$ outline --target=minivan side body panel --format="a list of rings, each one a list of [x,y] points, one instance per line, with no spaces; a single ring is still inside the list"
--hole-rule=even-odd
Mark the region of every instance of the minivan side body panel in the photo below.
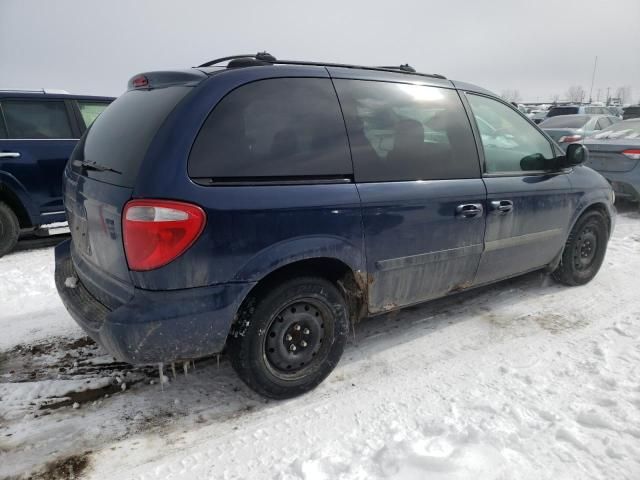
[[[367,270],[370,276],[368,297],[370,313],[376,313],[442,296],[449,292],[467,288],[472,284],[483,249],[485,218],[483,214],[472,218],[456,217],[456,208],[462,204],[483,204],[487,193],[481,179],[470,179],[376,183],[359,183],[358,187],[362,201],[362,212],[367,252]]]
[[[571,186],[565,173],[561,172],[554,174],[547,174],[494,177],[485,177],[484,181],[487,188],[487,203],[488,209],[485,239],[485,248],[475,281],[478,285],[487,283],[545,266],[551,262],[562,249],[568,234],[568,226],[572,211]],[[504,215],[491,209],[491,202],[510,200],[513,204],[513,211]]]
[[[151,272],[131,272],[136,287],[154,290],[165,290],[234,282],[256,282],[279,267],[301,260],[320,257],[338,259],[355,271],[365,270],[359,196],[354,184],[205,187],[192,184],[187,199],[205,209],[207,224],[201,236],[192,247],[179,258],[165,266]]]

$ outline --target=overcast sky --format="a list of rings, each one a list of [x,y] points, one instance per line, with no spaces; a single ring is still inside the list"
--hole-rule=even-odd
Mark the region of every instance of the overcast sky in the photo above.
[[[479,84],[499,94],[506,89],[517,89],[524,100],[548,100],[554,95],[563,96],[570,85],[582,85],[588,93],[595,56],[599,57],[593,94],[603,100],[607,87],[631,86],[634,101],[640,100],[640,0],[426,0],[350,1],[346,0],[296,1],[183,1],[0,0],[0,88],[59,88],[75,93],[119,95],[132,75],[143,71],[194,66],[215,57],[266,50],[279,58],[329,61],[372,65],[409,63],[420,71]]]

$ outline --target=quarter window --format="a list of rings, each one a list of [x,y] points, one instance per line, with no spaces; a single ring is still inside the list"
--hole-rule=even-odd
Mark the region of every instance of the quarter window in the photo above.
[[[85,101],[79,100],[77,103],[83,120],[86,128],[90,127],[95,120],[102,112],[108,105],[108,103],[101,102],[97,102]]]
[[[206,120],[193,146],[189,162],[189,175],[194,178],[233,179],[240,177],[257,179],[266,178],[352,176],[352,169],[348,143],[343,119],[335,92],[330,79],[308,78],[279,78],[259,81],[238,88],[221,100]]]
[[[19,139],[64,139],[73,138],[71,127],[64,101],[4,100],[2,106],[8,132],[8,138]]]
[[[355,177],[358,182],[376,182],[468,178],[479,177],[479,163],[470,125],[457,91],[430,86],[383,82],[344,79],[334,81],[344,111],[354,164]]]
[[[549,141],[527,121],[521,115],[499,101],[483,96],[469,94],[468,98],[480,133],[485,156],[485,168],[487,173],[545,170],[545,161],[554,158],[553,150]]]

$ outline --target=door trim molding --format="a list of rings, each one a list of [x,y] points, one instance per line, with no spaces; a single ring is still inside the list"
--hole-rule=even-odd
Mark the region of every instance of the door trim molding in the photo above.
[[[375,266],[379,271],[383,271],[402,268],[406,268],[429,263],[444,261],[465,256],[482,254],[484,249],[482,244],[475,244],[477,245],[466,246],[420,254],[376,261]]]
[[[547,230],[511,237],[485,242],[485,252],[488,252],[513,247],[519,246],[552,238],[562,235],[564,230],[560,228]]]

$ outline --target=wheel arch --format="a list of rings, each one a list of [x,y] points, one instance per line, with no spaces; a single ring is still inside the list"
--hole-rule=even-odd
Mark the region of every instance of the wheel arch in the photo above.
[[[581,208],[576,210],[576,212],[566,233],[566,239],[557,255],[554,257],[553,261],[548,264],[546,268],[547,273],[555,270],[561,262],[562,256],[566,246],[566,243],[577,222],[586,214],[593,211],[597,211],[603,214],[607,222],[608,236],[609,238],[615,223],[613,216],[614,211],[612,207],[604,201],[600,200],[585,205]]]
[[[240,313],[253,301],[263,295],[272,288],[288,279],[298,276],[317,276],[325,279],[337,286],[344,296],[349,307],[351,324],[355,323],[367,315],[367,275],[363,271],[354,269],[343,260],[335,257],[318,256],[310,258],[299,259],[280,266],[263,275],[247,293],[240,303],[234,322],[235,324],[240,317]]]
[[[603,215],[607,221],[608,235],[610,235],[614,226],[614,222],[612,208],[607,205],[604,201],[595,201],[586,205],[581,209],[578,212],[575,216],[568,231],[568,235],[572,231],[578,221],[586,214],[592,211],[597,211],[603,214]]]

